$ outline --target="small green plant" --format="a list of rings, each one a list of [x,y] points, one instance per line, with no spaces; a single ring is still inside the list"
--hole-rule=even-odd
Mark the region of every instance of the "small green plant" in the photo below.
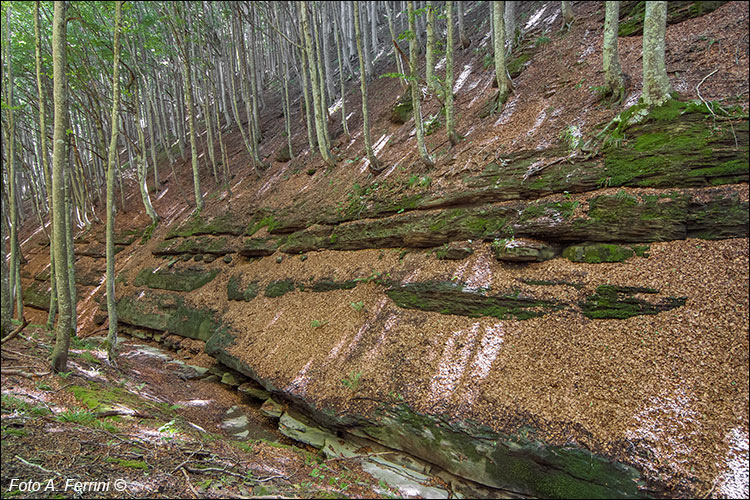
[[[319,468],[315,467],[309,474],[309,476],[321,481],[325,479],[325,475],[321,472]]]
[[[53,390],[51,386],[47,383],[43,381],[41,381],[36,383],[36,387],[37,389],[45,391],[49,391]]]
[[[363,301],[359,301],[357,302],[351,302],[350,305],[354,310],[358,312],[362,310],[364,307],[364,303]]]
[[[173,419],[160,427],[156,430],[161,434],[162,434],[161,438],[166,441],[172,440],[174,436],[178,431],[179,430],[176,425],[176,421]]]
[[[92,353],[88,351],[85,351],[78,356],[83,360],[93,364],[101,364],[100,360],[95,357]]]
[[[69,372],[58,372],[57,375],[64,379],[67,379],[72,373],[72,371],[67,371]]]
[[[570,125],[564,129],[560,133],[560,137],[568,146],[571,151],[579,149],[583,141],[582,137],[582,133],[579,127],[575,125]]]
[[[544,46],[550,43],[550,38],[546,36],[542,35],[544,36],[539,36],[534,43],[535,47],[539,47]]]
[[[342,379],[342,384],[353,392],[355,392],[358,390],[362,373],[359,371],[351,371],[348,376]]]
[[[483,60],[483,69],[486,70],[492,66],[494,65],[494,59],[492,54],[488,53],[484,55]]]
[[[590,87],[590,90],[596,95],[600,98],[602,98],[606,96],[609,92],[609,87],[606,85],[602,85],[600,86],[594,86]]]
[[[312,328],[319,328],[328,324],[328,322],[327,320],[323,321],[317,320],[312,320],[310,325],[311,325]]]

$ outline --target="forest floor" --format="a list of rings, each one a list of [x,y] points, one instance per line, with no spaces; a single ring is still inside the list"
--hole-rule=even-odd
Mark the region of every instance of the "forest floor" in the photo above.
[[[63,497],[110,498],[122,497],[203,498],[289,497],[308,498],[370,498],[399,495],[365,472],[353,461],[324,459],[314,448],[293,446],[293,442],[278,432],[275,421],[259,412],[260,404],[222,383],[202,375],[167,351],[127,339],[122,344],[117,368],[110,366],[97,338],[74,339],[68,364],[70,372],[52,376],[46,361],[54,343],[52,333],[32,324],[19,336],[2,345],[2,498],[56,498]],[[220,428],[224,414],[235,405],[250,419],[252,432],[246,441],[233,440]],[[183,355],[192,363],[209,367],[210,357]],[[17,483],[39,482],[41,490],[27,491]]]

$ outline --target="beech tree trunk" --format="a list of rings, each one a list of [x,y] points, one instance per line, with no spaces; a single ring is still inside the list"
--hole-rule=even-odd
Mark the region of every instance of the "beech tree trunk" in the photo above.
[[[605,83],[607,87],[607,91],[614,101],[619,103],[623,99],[625,90],[621,66],[619,61],[618,46],[619,13],[620,5],[620,1],[607,1],[605,4],[605,18],[603,40],[603,68],[605,72]]]
[[[365,78],[365,70],[362,41],[359,17],[359,2],[355,0],[354,5],[355,14],[354,19],[356,45],[359,58],[360,70],[360,86],[362,103],[363,121],[363,135],[366,153],[369,163],[369,169],[376,174],[380,172],[379,164],[372,148],[369,127],[369,116],[367,102],[367,94]]]
[[[53,53],[53,85],[54,121],[52,170],[53,198],[53,237],[55,241],[55,275],[59,312],[56,333],[56,340],[52,355],[52,370],[57,373],[66,371],[71,331],[71,302],[68,279],[65,204],[65,185],[64,164],[67,158],[65,137],[66,133],[66,110],[68,103],[68,94],[66,74],[67,59],[66,54],[66,22],[67,2],[54,2],[52,49]]]
[[[453,48],[454,43],[453,12],[453,1],[449,0],[446,3],[446,20],[447,26],[446,49],[446,66],[445,89],[446,128],[448,137],[453,147],[459,142],[459,138],[455,130],[455,124],[453,94],[454,49]]]
[[[507,71],[505,53],[505,36],[504,13],[505,1],[495,1],[493,4],[493,16],[495,28],[494,37],[494,57],[496,77],[498,85],[497,108],[499,110],[505,102],[512,89],[512,83]]]
[[[328,142],[325,136],[325,130],[323,121],[326,119],[326,114],[323,109],[324,105],[322,101],[318,72],[315,66],[315,59],[313,55],[314,48],[312,36],[308,20],[307,7],[307,1],[300,1],[300,10],[302,29],[305,41],[305,52],[311,79],[313,99],[313,106],[318,144],[318,148],[325,163],[332,167],[335,163],[328,148]]]
[[[429,167],[434,166],[434,162],[427,151],[421,113],[421,93],[419,86],[417,75],[417,46],[415,22],[414,7],[414,0],[408,0],[408,7],[409,29],[413,36],[409,37],[410,78],[410,84],[413,108],[413,114],[415,125],[418,150],[423,163]]]
[[[115,275],[114,271],[115,263],[114,232],[115,217],[114,196],[114,171],[118,157],[117,151],[120,99],[119,76],[120,30],[122,1],[116,1],[113,52],[113,73],[112,82],[113,99],[111,125],[112,128],[107,162],[106,207],[106,292],[108,319],[107,350],[109,363],[115,363],[117,354],[117,320],[115,290]]]
[[[658,106],[663,104],[671,98],[670,94],[672,90],[666,71],[665,58],[665,41],[667,10],[667,1],[648,1],[646,3],[643,34],[643,91],[642,98],[644,103],[649,106]]]

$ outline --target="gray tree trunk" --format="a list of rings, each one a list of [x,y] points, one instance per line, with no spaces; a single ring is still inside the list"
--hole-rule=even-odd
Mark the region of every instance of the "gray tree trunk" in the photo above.
[[[620,5],[620,1],[607,1],[605,4],[605,18],[603,40],[603,66],[605,73],[605,83],[612,98],[616,102],[620,102],[624,96],[624,83],[621,66],[619,61],[618,48],[619,13]]]
[[[313,99],[313,106],[315,121],[315,125],[318,143],[318,148],[325,163],[333,167],[335,163],[328,149],[328,142],[325,136],[324,122],[326,115],[323,110],[324,106],[320,92],[320,84],[313,54],[314,49],[312,35],[308,21],[307,6],[307,1],[301,1],[299,5],[301,18],[302,29],[305,41],[305,49],[309,72],[311,78]]]
[[[499,109],[504,104],[512,90],[512,83],[509,77],[506,65],[505,50],[505,36],[504,13],[505,1],[495,1],[493,4],[493,18],[495,26],[494,41],[494,57],[496,77],[498,85],[497,109]]]
[[[569,1],[563,0],[561,3],[561,7],[563,18],[563,28],[568,30],[575,20],[575,17],[571,5]]]
[[[359,15],[360,10],[358,1],[354,1],[355,18],[354,16],[355,36],[360,65],[360,86],[362,102],[363,122],[363,135],[366,153],[369,163],[369,169],[376,174],[380,172],[379,164],[372,148],[369,127],[369,116],[367,102],[367,95],[366,84],[364,76],[365,73],[361,32],[359,19]]]
[[[114,236],[115,213],[114,200],[114,171],[117,160],[117,151],[120,98],[119,75],[120,35],[121,12],[122,2],[116,1],[113,53],[113,77],[112,84],[113,100],[111,124],[112,128],[108,154],[106,194],[107,201],[106,210],[106,292],[108,319],[107,350],[109,363],[115,363],[117,354],[117,321],[115,290],[115,259]]]
[[[457,11],[458,23],[460,46],[463,50],[470,46],[470,39],[467,37],[465,29],[464,10],[464,1],[457,1]]]
[[[460,141],[455,129],[455,124],[453,94],[454,48],[453,5],[454,1],[448,0],[446,3],[446,22],[447,26],[446,49],[446,66],[445,89],[446,127],[448,137],[452,145],[456,145]]]
[[[666,72],[665,57],[665,41],[667,10],[667,2],[663,1],[646,1],[643,35],[643,91],[642,98],[644,103],[649,106],[658,106],[669,100],[672,89]]]
[[[425,78],[429,91],[433,91],[435,87],[434,77],[435,59],[435,9],[436,7],[431,0],[427,0],[426,5],[427,12],[426,33],[427,38],[426,43],[426,53]]]
[[[434,162],[427,151],[421,113],[421,93],[418,82],[417,73],[417,43],[416,36],[411,36],[409,40],[410,76],[413,111],[418,149],[420,156],[424,164],[430,167],[434,166]],[[408,7],[409,29],[413,34],[416,34],[414,15],[414,0],[408,0]]]
[[[507,50],[507,54],[510,54],[515,46],[517,40],[515,16],[516,1],[506,1],[504,17],[507,41],[508,43]]]
[[[66,110],[68,103],[68,96],[66,76],[66,20],[67,2],[55,2],[53,18],[53,77],[54,123],[52,173],[53,193],[53,237],[55,241],[55,253],[56,269],[55,276],[58,295],[59,312],[55,346],[52,353],[52,370],[57,373],[66,371],[71,331],[71,306],[68,282],[66,227],[65,222],[64,165],[66,158]]]

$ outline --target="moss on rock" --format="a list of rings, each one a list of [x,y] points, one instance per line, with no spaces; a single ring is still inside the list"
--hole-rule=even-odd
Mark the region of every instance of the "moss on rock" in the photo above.
[[[502,319],[515,319],[522,320],[540,316],[561,309],[563,305],[555,302],[523,296],[516,292],[502,295],[489,295],[483,290],[471,289],[460,283],[448,282],[424,282],[401,285],[394,285],[384,292],[400,307],[473,317],[490,316]]]
[[[257,281],[253,281],[245,287],[242,286],[241,281],[241,275],[236,274],[229,278],[227,285],[227,300],[242,301],[248,302],[257,296],[259,291],[259,286]]]
[[[152,268],[145,268],[140,271],[136,277],[134,284],[136,286],[146,286],[153,289],[158,289],[187,292],[192,291],[203,286],[215,278],[219,271],[215,269],[210,271],[200,267],[191,267],[183,270],[155,270]]]
[[[683,306],[686,301],[686,297],[667,297],[658,302],[651,302],[634,296],[638,294],[657,294],[658,290],[651,288],[608,285],[600,285],[594,294],[588,297],[582,305],[582,312],[586,317],[594,319],[623,319],[639,315],[651,315]]]
[[[573,245],[568,247],[563,250],[563,257],[574,262],[596,263],[609,262],[622,262],[631,257],[635,254],[634,250],[630,247],[613,244],[599,243],[589,243],[591,244]]]

